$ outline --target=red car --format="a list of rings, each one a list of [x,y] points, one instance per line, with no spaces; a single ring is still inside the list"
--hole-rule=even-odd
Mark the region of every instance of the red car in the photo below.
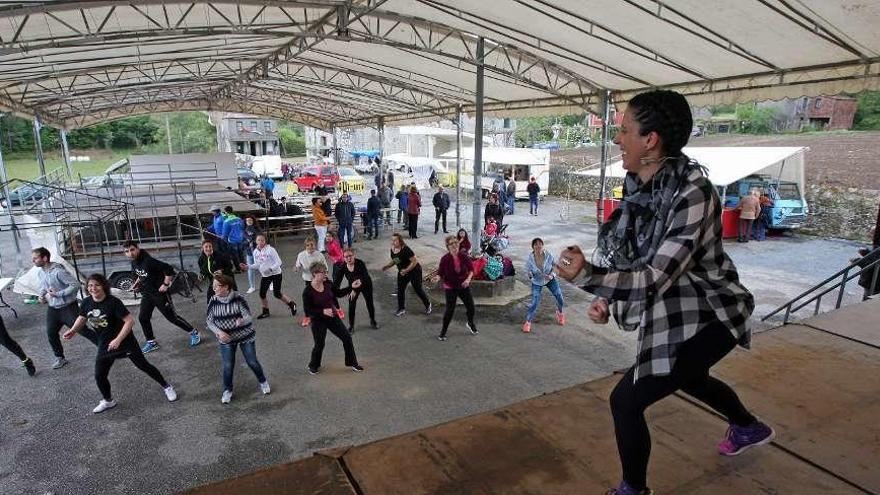
[[[331,190],[335,191],[337,183],[340,181],[340,176],[335,166],[330,166],[325,165],[321,166],[309,166],[303,169],[299,176],[293,179],[300,191],[311,191],[319,184],[323,185]]]

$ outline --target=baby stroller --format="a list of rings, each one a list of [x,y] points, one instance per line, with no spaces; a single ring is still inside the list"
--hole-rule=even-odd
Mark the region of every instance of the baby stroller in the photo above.
[[[498,228],[493,233],[493,229],[485,229],[481,232],[480,243],[481,252],[491,257],[493,257],[499,254],[509,246],[509,239],[506,233],[507,223]]]

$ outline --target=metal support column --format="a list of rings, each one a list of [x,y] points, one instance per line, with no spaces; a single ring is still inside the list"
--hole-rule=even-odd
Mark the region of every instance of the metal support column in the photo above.
[[[475,127],[473,173],[473,202],[471,239],[475,240],[472,244],[472,254],[479,254],[481,193],[481,181],[483,132],[484,67],[484,38],[480,37],[477,41],[476,50],[476,59],[477,63],[476,74]]]
[[[40,133],[41,125],[40,121],[38,116],[36,116],[33,122],[35,145],[36,157],[39,167],[41,177],[45,179],[46,171],[42,145]]]
[[[461,228],[460,213],[461,177],[461,156],[462,134],[462,105],[458,103],[456,110],[456,126],[457,130],[456,145],[456,174],[455,209],[456,227]]]
[[[337,129],[334,125],[332,128],[332,144],[333,148],[334,166],[340,166],[339,159],[339,152],[337,134]]]
[[[19,236],[16,225],[14,216],[12,211],[12,207],[8,182],[9,180],[2,154],[2,146],[0,146],[0,183],[2,183],[3,196],[6,198],[6,205],[5,209],[10,223],[10,227],[16,251],[16,269],[22,268],[22,263],[21,248],[19,240]]]
[[[600,179],[599,200],[597,208],[597,224],[602,225],[604,221],[604,201],[606,193],[606,173],[608,158],[608,143],[611,100],[611,90],[606,90],[603,96],[603,121],[601,133],[601,156]]]
[[[379,137],[379,145],[381,164],[378,168],[377,173],[381,174],[380,178],[380,182],[386,178],[387,165],[384,158],[385,154],[384,152],[385,140],[385,126],[383,117],[379,117],[378,123]]]
[[[71,159],[70,154],[67,136],[67,128],[61,128],[60,133],[62,148],[62,153],[65,166],[65,171],[70,181],[74,181],[74,175],[71,163]]]

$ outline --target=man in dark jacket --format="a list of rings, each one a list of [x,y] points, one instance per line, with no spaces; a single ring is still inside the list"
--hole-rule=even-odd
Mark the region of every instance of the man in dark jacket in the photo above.
[[[443,186],[439,186],[437,193],[433,196],[432,203],[435,209],[435,228],[434,233],[437,234],[441,218],[442,218],[443,233],[448,233],[446,219],[447,221],[447,211],[450,206],[450,199],[448,195],[444,190]]]
[[[535,177],[531,177],[528,185],[527,186],[527,192],[529,197],[530,207],[530,215],[537,216],[539,194],[540,190],[540,187],[537,183]]]
[[[354,206],[350,201],[349,193],[343,193],[336,207],[334,215],[338,223],[340,245],[346,242],[348,247],[352,247],[354,229],[353,224],[356,212]]]
[[[513,215],[515,210],[516,190],[516,182],[513,177],[509,176],[508,181],[506,188],[506,195],[507,203],[506,207],[509,214]]]
[[[190,334],[190,346],[194,347],[200,343],[200,336],[198,331],[188,322],[176,313],[169,291],[176,271],[170,265],[154,258],[145,251],[140,249],[136,241],[128,240],[123,245],[125,254],[131,261],[131,266],[138,278],[134,285],[133,289],[139,289],[142,295],[140,309],[138,318],[147,340],[142,349],[143,354],[156,350],[159,346],[155,338],[152,326],[151,319],[154,309],[158,309],[167,320]]]
[[[377,197],[375,189],[371,190],[371,195],[367,202],[367,216],[368,226],[367,230],[368,236],[367,240],[378,239],[379,235],[379,229],[381,210],[381,200]]]
[[[212,279],[216,275],[225,275],[232,279],[232,289],[238,291],[234,276],[234,271],[238,264],[233,262],[232,256],[215,250],[213,242],[205,239],[202,243],[202,252],[198,260],[198,264],[202,278],[207,281],[207,301],[209,301],[214,294]]]

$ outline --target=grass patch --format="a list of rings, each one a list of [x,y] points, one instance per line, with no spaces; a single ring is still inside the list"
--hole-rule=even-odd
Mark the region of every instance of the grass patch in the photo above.
[[[90,156],[90,162],[72,162],[74,174],[79,174],[84,177],[102,174],[110,165],[124,158],[131,156],[131,150],[71,150],[71,156]],[[9,179],[16,179],[31,180],[39,176],[39,167],[33,153],[16,152],[2,155]],[[53,150],[44,152],[46,171],[50,172],[64,166],[61,152]]]

